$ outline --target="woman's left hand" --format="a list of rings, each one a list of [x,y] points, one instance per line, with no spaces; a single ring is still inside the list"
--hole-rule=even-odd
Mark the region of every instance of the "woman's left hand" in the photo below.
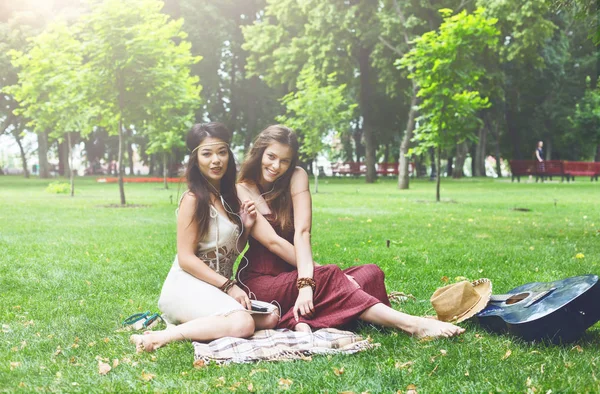
[[[293,309],[293,313],[296,321],[298,321],[299,317],[299,311],[302,316],[304,316],[308,318],[312,318],[314,312],[313,297],[313,291],[311,286],[307,286],[300,289],[296,302]]]
[[[257,213],[254,201],[249,200],[245,200],[242,204],[240,208],[240,215],[243,226],[247,230],[251,229],[255,222],[256,221]]]

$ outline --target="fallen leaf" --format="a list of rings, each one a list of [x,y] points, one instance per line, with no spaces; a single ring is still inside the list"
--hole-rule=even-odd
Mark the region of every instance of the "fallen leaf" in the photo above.
[[[96,342],[92,341],[93,342],[89,342],[88,345],[90,347],[91,347],[95,346]]]
[[[18,386],[21,387],[26,387],[26,384],[24,382],[20,382]]]
[[[582,353],[583,352],[583,348],[579,345],[574,346],[571,350],[576,350],[577,352]]]
[[[512,353],[513,352],[509,349],[502,358],[501,360],[505,360],[509,357],[510,357]]]
[[[544,365],[546,364],[542,364],[540,368],[541,375],[542,374],[544,374]]]
[[[416,386],[413,384],[411,384],[407,386],[406,391],[407,389],[406,394],[417,394]]]
[[[58,379],[62,378],[62,374],[59,370],[58,373],[57,371],[55,375]]]
[[[76,386],[80,385],[76,382],[72,382],[72,384],[71,382],[72,386]]]
[[[21,362],[10,362],[10,369],[13,370],[21,366]]]
[[[585,256],[583,253],[577,253],[575,257],[578,259],[582,259],[586,257]]]
[[[447,353],[447,351],[443,349],[440,349],[440,352],[442,356],[445,356]]]
[[[145,373],[147,372],[143,371],[141,377],[143,380],[148,382],[148,381],[152,380],[155,376],[156,375],[149,373]]]
[[[447,283],[449,280],[450,279],[446,276],[442,276],[441,279],[442,282]]]
[[[60,345],[59,345],[54,353],[54,356],[56,356],[61,353],[62,353],[62,350]]]
[[[199,359],[194,361],[193,366],[196,369],[200,369],[205,367],[206,365],[205,361],[201,359]]]
[[[333,371],[336,376],[339,376],[343,375],[344,371],[344,367],[342,367],[339,369],[334,367],[333,370]]]
[[[103,340],[105,343],[109,343],[110,341],[111,340],[107,337],[108,338],[104,338]]]
[[[465,376],[469,376],[469,374],[468,369],[465,373]]]
[[[117,359],[113,359],[112,367],[115,368],[119,365],[119,360]]]
[[[105,375],[112,369],[110,365],[101,361],[98,361],[98,370],[100,375]]]
[[[409,367],[415,363],[412,361],[402,363],[398,362],[395,363],[395,368],[400,369],[404,369],[408,367]]]
[[[526,386],[529,387],[531,386],[532,382],[531,378],[529,376],[526,380]]]
[[[293,382],[291,379],[281,378],[280,378],[278,383],[280,387],[287,390],[287,388],[288,390],[293,383]]]
[[[249,376],[252,376],[257,373],[264,372],[268,372],[268,370],[266,369],[254,369],[250,372]]]
[[[252,382],[247,385],[247,390],[250,392],[254,392],[253,382],[252,384]]]
[[[463,276],[458,276],[454,278],[455,282],[459,282],[467,280],[467,278]]]

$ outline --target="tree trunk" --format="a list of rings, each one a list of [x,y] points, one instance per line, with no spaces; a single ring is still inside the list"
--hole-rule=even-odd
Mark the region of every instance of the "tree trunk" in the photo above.
[[[495,122],[494,127],[495,147],[496,169],[497,174],[498,178],[502,178],[501,163],[500,142],[500,131],[499,127],[498,122]]]
[[[454,171],[453,164],[454,166],[454,157],[452,156],[448,156],[447,160],[447,164],[446,169],[447,167],[447,177],[453,177]]]
[[[373,48],[361,47],[359,53],[360,87],[360,109],[363,120],[363,135],[365,142],[366,152],[365,156],[366,166],[366,183],[373,183],[376,178],[375,162],[376,156],[376,144],[372,122],[370,106],[372,102],[372,91],[373,85],[371,82],[371,71],[370,56]]]
[[[133,130],[129,129],[127,131],[127,139],[126,143],[128,156],[128,162],[130,171],[129,173],[130,175],[134,175],[134,155],[132,139],[133,135]]]
[[[436,190],[436,202],[440,202],[440,195],[441,171],[438,171],[436,179],[437,179]],[[437,150],[437,159],[436,157],[437,163],[437,168],[440,169],[441,165],[441,149],[438,145]]]
[[[361,129],[357,127],[354,131],[352,135],[353,140],[354,138],[355,146],[355,152],[356,162],[360,162],[363,156],[364,149],[363,148],[362,141],[362,137],[363,133]]]
[[[550,138],[547,138],[545,144],[545,157],[542,159],[546,160],[544,161],[551,160],[552,154],[552,150],[553,146],[552,141]]]
[[[50,177],[49,165],[47,156],[48,152],[48,135],[47,131],[37,132],[38,140],[38,151],[39,173],[39,177],[45,179]]]
[[[124,182],[123,177],[124,173],[123,158],[123,152],[124,134],[122,124],[122,119],[119,115],[118,132],[118,142],[119,146],[118,151],[118,182],[119,186],[120,198],[121,205],[126,205],[126,202],[124,190]]]
[[[513,150],[513,159],[521,160],[523,157],[520,145],[520,138],[517,119],[516,119],[518,112],[512,110],[512,106],[517,104],[513,102],[508,102],[506,106],[505,115],[505,119],[509,137],[510,139]],[[518,96],[518,93],[514,93],[510,96]],[[517,101],[516,97],[512,97],[512,101]]]
[[[246,100],[246,132],[244,142],[244,152],[245,154],[249,152],[249,147],[251,143],[254,138],[255,134],[254,134],[258,127],[257,122],[257,115],[258,111],[257,106],[258,103],[257,100]],[[258,76],[252,76],[248,82],[248,85],[251,91],[258,91],[259,81]]]
[[[167,180],[168,174],[168,158],[167,153],[164,153],[163,156],[163,172],[164,188],[167,189],[168,189],[168,184]]]
[[[63,141],[58,144],[59,158],[59,175],[67,177],[71,176],[70,175],[70,168],[68,159],[69,155],[69,147],[67,141]]]
[[[474,169],[473,176],[486,176],[485,165],[486,151],[488,128],[487,122],[479,129],[478,141],[476,147],[476,153],[474,159]]]
[[[318,165],[316,160],[315,158],[313,162],[314,168],[314,172],[313,170],[315,185],[315,194],[319,193],[318,192],[318,182],[319,170]]]
[[[429,151],[431,166],[430,180],[434,180],[437,176],[436,165],[435,151],[433,147],[429,148]]]
[[[70,193],[71,197],[74,197],[74,173],[72,165],[73,164],[72,159],[72,150],[71,137],[71,133],[67,131],[67,135],[68,157],[69,170],[70,182]]]
[[[18,129],[13,130],[13,137],[14,135],[16,141],[19,148],[20,153],[24,172],[24,176],[25,178],[29,178],[29,174],[30,174],[28,169],[27,158],[22,144]]]
[[[341,134],[341,140],[343,148],[344,154],[344,161],[349,162],[351,162],[353,158],[353,154],[352,141],[351,135],[349,132],[345,132]]]
[[[398,182],[398,189],[404,190],[409,188],[409,160],[407,156],[408,150],[413,136],[415,124],[415,120],[417,109],[417,83],[412,79],[412,95],[406,128],[400,147],[399,169]]]
[[[465,175],[463,170],[467,155],[468,149],[468,145],[467,141],[464,141],[456,146],[456,159],[452,177],[456,179],[461,178]]]
[[[155,175],[155,158],[154,154],[153,154],[149,156],[149,175]]]

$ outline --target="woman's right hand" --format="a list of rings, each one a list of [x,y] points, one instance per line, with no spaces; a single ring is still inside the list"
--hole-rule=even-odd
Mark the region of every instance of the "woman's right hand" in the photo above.
[[[233,298],[242,305],[245,309],[250,310],[251,308],[251,304],[249,299],[246,293],[240,288],[236,285],[234,285],[229,289],[230,290],[226,293]]]
[[[312,318],[314,312],[313,295],[313,290],[309,285],[300,289],[296,302],[293,309],[293,313],[296,321],[298,321],[299,317],[298,313],[308,318]]]

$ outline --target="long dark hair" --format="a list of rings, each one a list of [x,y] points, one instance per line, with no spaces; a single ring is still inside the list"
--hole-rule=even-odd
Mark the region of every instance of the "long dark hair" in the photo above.
[[[210,213],[211,195],[218,197],[217,191],[210,185],[208,181],[201,173],[198,165],[197,152],[197,148],[207,137],[217,138],[229,144],[231,140],[231,134],[224,124],[216,122],[195,124],[188,133],[186,140],[186,145],[190,152],[190,156],[187,167],[186,174],[187,183],[189,191],[196,197],[196,206],[193,218],[196,222],[198,227],[198,241],[202,239],[208,231],[210,220]],[[229,220],[234,223],[240,225],[240,218],[232,213],[240,212],[240,204],[235,187],[236,173],[236,169],[235,158],[229,146],[228,151],[229,158],[227,168],[224,175],[220,181],[220,193],[228,206],[226,209]]]
[[[273,189],[264,194],[265,200],[274,214],[282,229],[288,229],[292,227],[293,223],[293,215],[292,202],[290,188],[290,183],[293,172],[297,165],[299,146],[297,136],[292,130],[285,126],[281,125],[271,125],[261,132],[255,139],[251,149],[247,155],[241,168],[240,173],[239,182],[244,182],[258,186],[262,172],[262,158],[265,150],[271,143],[276,142],[289,146],[292,151],[292,158],[289,167],[285,173],[274,182]]]

